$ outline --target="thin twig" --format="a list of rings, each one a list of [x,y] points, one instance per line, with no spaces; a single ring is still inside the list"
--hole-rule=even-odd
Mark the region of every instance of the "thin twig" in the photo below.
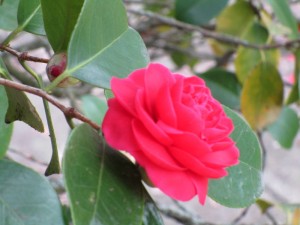
[[[272,222],[272,225],[278,225],[277,221],[275,219],[271,213],[267,211],[268,212],[265,212],[266,217]]]
[[[62,104],[55,99],[50,95],[40,89],[21,84],[16,82],[1,78],[0,79],[0,85],[3,85],[9,87],[14,88],[18,90],[27,92],[43,98],[44,99],[48,101],[62,111],[66,117],[70,117],[75,118],[90,125],[92,127],[97,130],[101,130],[101,127],[83,115],[73,108],[71,107],[67,107]]]
[[[246,207],[248,208],[245,208],[237,218],[235,218],[231,224],[235,225],[239,223],[247,214],[250,208],[251,207]]]
[[[179,209],[176,207],[171,206],[173,205],[159,205],[158,207],[162,214],[163,214],[168,217],[173,219],[182,224],[187,225],[214,225],[212,224],[202,220],[199,216],[191,213],[185,210]]]
[[[49,59],[42,58],[38,57],[31,56],[26,52],[19,52],[15,50],[10,47],[2,45],[0,45],[0,51],[5,51],[17,57],[19,60],[24,61],[28,61],[44,63],[48,63]]]
[[[149,17],[149,18],[157,20],[164,24],[186,30],[187,31],[193,31],[201,33],[204,37],[209,38],[211,38],[226,44],[237,46],[242,46],[248,48],[264,50],[280,48],[298,48],[300,45],[300,39],[297,39],[288,41],[281,43],[279,43],[264,45],[252,43],[249,42],[229,35],[223,34],[218,33],[213,31],[207,30],[201,27],[182,22],[176,20],[172,18],[167,17],[154,13],[148,11],[129,9],[127,11],[132,14]]]

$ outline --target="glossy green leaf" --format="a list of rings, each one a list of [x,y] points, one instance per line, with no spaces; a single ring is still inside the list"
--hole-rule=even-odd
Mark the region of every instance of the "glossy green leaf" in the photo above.
[[[24,122],[36,130],[40,132],[44,132],[44,128],[43,123],[37,111],[24,92],[15,89],[13,88],[7,87],[5,88],[9,103],[9,107],[7,111],[6,117],[5,119],[6,123],[11,123],[18,120]]]
[[[147,199],[144,208],[144,215],[143,220],[141,225],[162,225],[164,224],[156,206],[152,200],[148,196],[148,201]]]
[[[1,17],[0,22],[0,28],[6,30],[10,31],[15,29],[18,25],[17,20],[17,12],[19,1],[20,0],[5,0],[1,6],[0,4],[0,13]]]
[[[251,71],[246,81],[245,81],[241,96],[241,110],[243,114],[254,130],[260,130],[276,120],[280,112],[282,104],[283,98],[283,83],[280,75],[276,68],[272,64],[268,63],[260,63]]]
[[[32,104],[24,92],[18,90],[13,88],[7,87],[5,87],[6,95],[8,99],[8,103],[9,105],[5,118],[5,122],[7,123],[11,123],[17,120],[23,121],[33,128],[40,132],[44,132],[43,122],[42,121],[34,106]],[[8,78],[9,76],[8,72],[4,63],[2,59],[0,57],[0,77],[3,76],[4,78]]]
[[[121,0],[99,1],[86,0],[81,12],[76,26],[70,41],[68,51],[68,65],[65,74],[69,74],[81,80],[100,87],[110,89],[110,80],[112,76],[122,77],[126,77],[129,73],[138,68],[145,67],[149,61],[148,55],[144,44],[138,33],[129,27],[128,29],[126,12],[123,4]]]
[[[216,23],[216,32],[223,33],[242,38],[247,31],[251,26],[256,17],[255,13],[253,9],[249,3],[243,0],[238,0],[238,1],[224,9],[221,13],[217,18]],[[229,50],[233,48],[231,47],[220,43],[216,41],[212,40],[211,44],[214,50],[217,55],[222,55]]]
[[[298,132],[299,126],[299,120],[296,112],[293,110],[289,108],[283,108],[279,116],[279,117],[274,123],[267,127],[268,130],[271,134],[279,143],[282,147],[287,148],[291,148],[295,138]]]
[[[296,79],[294,84],[290,92],[285,104],[291,104],[298,101],[299,100],[300,92],[299,84],[300,68],[300,51],[298,48],[294,53],[295,59],[295,63],[294,74],[296,74]]]
[[[19,26],[23,27],[23,30],[33,33],[43,35],[45,35],[45,32],[43,23],[43,19],[40,0],[29,0],[31,1],[25,0],[20,0],[17,17]]]
[[[82,103],[81,107],[84,114],[86,116],[93,121],[98,124],[101,125],[105,114],[108,108],[106,101],[95,96],[89,95],[85,95],[81,98],[82,102]]]
[[[69,197],[74,225],[94,225],[98,224],[113,225],[121,225],[125,224],[136,225],[141,225],[145,214],[150,212],[145,211],[145,206],[149,200],[141,182],[139,173],[133,164],[118,151],[109,148],[97,132],[87,125],[83,124],[74,129],[71,134],[68,141],[64,157],[63,171],[67,190]]]
[[[65,51],[67,50],[71,35],[73,31],[77,21],[80,11],[81,11],[84,0],[61,0],[57,1],[41,0],[41,4],[43,13],[43,17],[45,26],[45,30],[47,34],[48,39],[53,49],[56,53],[61,51]],[[84,42],[88,42],[89,38],[81,41]],[[88,26],[88,22],[86,22],[86,26]],[[99,14],[96,15],[99,17]]]
[[[238,81],[235,74],[220,68],[215,68],[217,69],[212,69],[202,74],[200,74],[200,77],[204,79],[206,83],[206,84],[210,89],[214,98],[215,98],[223,104],[233,109],[239,109],[240,107],[240,98],[241,86]]]
[[[297,21],[294,15],[293,15],[287,0],[268,0],[273,9],[275,14],[280,22],[285,26],[289,28],[291,32],[290,33],[289,37],[293,39],[297,39],[299,37]]]
[[[58,225],[64,225],[61,206],[60,207],[60,202],[56,193],[46,179],[32,170],[13,162],[5,160],[0,160],[0,224],[3,225]]]
[[[235,61],[235,67],[238,78],[242,84],[247,78],[249,74],[259,63],[264,62],[268,62],[276,66],[278,64],[279,56],[279,52],[277,49],[265,50],[260,50],[252,49],[241,47],[239,47],[237,53]],[[251,27],[244,35],[245,39],[252,43],[261,44],[266,44],[269,40],[269,35],[267,29],[261,25],[257,23],[253,23]]]
[[[209,196],[216,201],[225,206],[230,207],[239,208],[246,207],[255,202],[257,198],[261,195],[263,190],[262,183],[262,177],[261,168],[262,164],[261,159],[261,148],[258,140],[255,134],[246,122],[237,114],[225,106],[225,113],[232,119],[235,128],[231,136],[231,137],[235,142],[240,152],[239,165],[228,168],[229,175],[221,179],[211,180],[209,184]]]
[[[175,15],[177,19],[191,24],[195,24],[197,25],[202,24],[206,24],[212,19],[227,5],[228,1],[229,0],[176,0],[175,5]]]
[[[8,100],[6,95],[5,88],[2,86],[0,86],[0,144],[0,159],[4,156],[8,148],[12,134],[13,126],[12,124],[9,125],[5,123],[5,117],[8,107]]]

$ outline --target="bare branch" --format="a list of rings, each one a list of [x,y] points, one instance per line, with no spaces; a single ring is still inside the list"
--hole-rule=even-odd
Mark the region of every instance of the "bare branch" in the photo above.
[[[101,127],[77,111],[77,110],[72,107],[67,107],[62,104],[50,95],[48,94],[44,91],[40,89],[21,84],[16,82],[1,78],[0,79],[0,85],[6,86],[12,88],[39,96],[46,100],[58,108],[63,112],[65,116],[71,118],[75,118],[90,125],[91,126],[96,130],[100,130]]]
[[[205,29],[201,27],[178,21],[172,18],[167,17],[154,13],[146,11],[140,10],[128,9],[127,11],[132,14],[136,14],[136,15],[149,17],[149,18],[157,20],[164,24],[186,30],[187,31],[193,31],[201,33],[204,37],[209,38],[211,38],[221,42],[224,43],[235,46],[242,46],[248,48],[264,50],[270,49],[283,48],[299,48],[300,46],[300,39],[298,39],[287,41],[282,43],[278,43],[266,45],[262,45],[253,43],[237,38],[233,36],[222,34],[212,31]]]
[[[0,51],[5,51],[15,56],[20,60],[25,61],[30,61],[44,63],[48,63],[49,59],[47,59],[31,56],[27,54],[29,53],[25,52],[19,52],[7,46],[1,45],[0,46]]]

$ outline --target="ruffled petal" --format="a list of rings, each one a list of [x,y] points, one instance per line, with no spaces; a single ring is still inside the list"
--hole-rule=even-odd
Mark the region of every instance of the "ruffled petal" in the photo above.
[[[199,160],[186,152],[181,150],[177,148],[171,147],[170,150],[173,156],[177,161],[179,163],[184,167],[188,169],[198,175],[208,178],[220,178],[227,175],[227,171],[222,168],[214,167],[211,166],[209,167],[204,164]]]
[[[144,127],[142,123],[137,120],[134,120],[132,124],[133,130],[134,135],[138,144],[139,148],[148,159],[152,161],[152,163],[156,164],[164,169],[180,171],[184,170],[184,169],[180,167],[178,163],[171,157],[169,153],[164,146],[153,139],[152,137]]]
[[[177,125],[178,123],[177,129],[184,131],[195,133],[195,134],[200,135],[200,134],[204,127],[204,123],[201,119],[200,115],[191,109],[179,103],[174,103],[174,108],[176,113],[177,121]]]
[[[145,109],[145,104],[143,101],[144,94],[142,90],[139,90],[136,96],[135,106],[137,113],[137,117],[143,124],[150,134],[157,140],[164,145],[167,145],[165,146],[172,144],[172,139],[168,137],[169,136],[165,133],[163,131],[160,127],[156,125],[154,119],[156,118],[151,118],[149,114]]]
[[[163,88],[169,88],[172,84],[174,81],[174,79],[170,72],[167,68],[160,64],[151,63],[146,70],[145,79],[145,87],[146,105],[147,109],[152,116],[154,113],[154,106],[159,97],[160,90]]]
[[[208,179],[203,177],[196,176],[192,176],[193,181],[196,188],[196,190],[198,197],[199,201],[203,206],[205,203],[208,190]]]
[[[187,201],[193,198],[197,193],[196,194],[196,189],[193,181],[189,173],[185,172],[175,171],[162,169],[153,164],[149,164],[145,167],[146,173],[147,171],[148,176],[154,185],[167,195],[177,200],[183,201]]]
[[[108,100],[109,108],[104,118],[102,125],[102,131],[107,142],[110,146],[116,149],[129,151],[137,148],[137,144],[134,137],[131,124],[132,122],[132,118],[115,98]]]
[[[129,79],[122,79],[113,77],[111,81],[111,86],[115,97],[122,106],[124,112],[124,109],[128,112],[134,116],[136,115],[135,108],[135,99],[137,91],[139,87],[133,82]]]
[[[169,125],[175,127],[177,127],[177,120],[176,115],[171,97],[170,89],[164,88],[162,88],[159,93],[159,100],[158,98],[155,104],[156,104],[156,108],[157,120],[160,120]]]

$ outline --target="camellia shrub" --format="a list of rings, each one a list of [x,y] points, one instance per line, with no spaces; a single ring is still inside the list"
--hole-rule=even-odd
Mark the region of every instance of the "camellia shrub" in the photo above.
[[[289,105],[299,100],[298,76],[299,72],[299,36],[297,24],[287,0],[250,1],[242,0],[231,1],[225,0],[124,1],[118,0],[0,0],[0,63],[0,225],[148,225],[163,225],[159,209],[144,186],[155,187],[174,200],[188,201],[195,197],[205,207],[206,199],[210,198],[223,206],[233,208],[245,208],[255,203],[265,212],[272,204],[259,198],[263,192],[262,168],[264,159],[262,149],[257,135],[267,131],[285,148],[290,148],[299,128],[297,115]],[[43,175],[12,160],[7,155],[15,121],[23,121],[38,132],[49,132],[52,149],[52,156]],[[65,145],[62,162],[59,158],[55,130],[48,104],[52,104],[62,111],[71,130]],[[286,99],[283,98],[284,84],[277,67],[282,48],[294,55],[296,78]],[[68,107],[59,101],[59,94],[70,88],[79,92],[84,87],[104,91],[103,99],[90,94],[81,96],[82,108]],[[51,57],[46,58],[44,54],[29,54],[27,49],[14,47],[15,42],[23,42],[18,37],[25,33],[40,38],[50,47]],[[196,39],[204,40],[211,53],[215,66],[200,74],[195,69],[201,62],[199,54],[203,51],[195,43]],[[68,205],[62,205],[59,196],[45,177],[62,173]],[[155,60],[159,48],[179,68],[186,66],[193,72],[192,76],[175,72],[161,61]],[[27,96],[27,92],[42,98],[46,116],[46,125]],[[17,75],[16,67],[24,69],[31,82]],[[29,62],[44,65],[45,73],[40,73]],[[13,65],[7,56],[15,58]],[[229,65],[233,65],[234,69],[229,70]]]

